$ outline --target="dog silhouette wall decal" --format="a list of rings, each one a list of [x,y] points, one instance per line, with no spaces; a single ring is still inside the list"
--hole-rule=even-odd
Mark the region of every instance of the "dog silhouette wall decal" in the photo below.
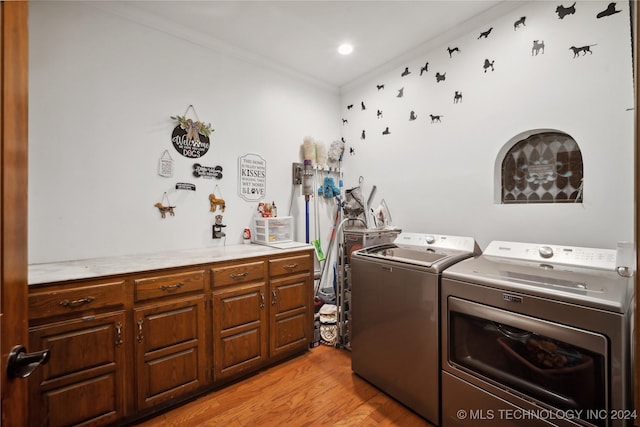
[[[382,135],[389,135],[390,133],[389,127],[386,127],[384,131],[383,130]]]
[[[485,38],[485,40],[489,36],[493,29],[493,27],[490,27],[489,29],[483,32],[481,32],[477,39]]]
[[[361,137],[362,140],[365,140],[366,139],[366,135],[365,130],[362,130]]]
[[[384,89],[385,85],[383,84],[379,84],[381,85],[376,85],[378,91],[382,89]]]
[[[408,68],[409,67],[405,67],[405,70],[402,72],[401,77],[404,77],[410,74],[411,74],[411,73]]]
[[[448,47],[447,46],[447,50],[449,54],[450,58],[452,58],[452,54],[455,52],[456,52],[460,53],[460,49],[457,47],[452,48]]]
[[[441,118],[445,116],[440,115],[436,115],[430,114],[429,115],[431,118],[431,123],[441,123]]]
[[[579,47],[571,46],[568,50],[572,50],[574,59],[580,56],[581,52],[584,57],[587,53],[592,54],[591,47],[596,46],[596,44],[591,44],[593,45],[588,45]]]
[[[428,68],[429,62],[426,62],[424,66],[422,68],[421,66],[420,72],[420,76],[421,76],[428,71]]]
[[[564,19],[565,16],[575,14],[576,10],[575,6],[577,2],[574,2],[571,6],[567,7],[565,7],[562,5],[558,5],[556,9],[556,13],[558,14],[559,19]]]
[[[348,106],[347,104],[347,109],[349,110],[353,108],[353,104],[349,104]]]
[[[616,10],[616,4],[615,2],[611,2],[604,11],[598,13],[596,16],[598,19],[609,16],[621,12],[621,10]]]
[[[514,31],[518,29],[521,26],[525,26],[526,17],[524,16],[514,22],[513,27],[514,25]]]
[[[413,121],[417,119],[417,117],[414,111],[413,110],[410,112],[409,121]]]
[[[364,102],[361,102],[361,110],[366,110],[366,106],[365,106]]]
[[[458,91],[455,91],[454,98],[454,103],[458,103],[462,102],[462,93]]]
[[[442,74],[441,74],[438,72],[437,71],[435,76],[436,78],[436,82],[438,83],[445,80],[446,78],[446,72]]]
[[[398,92],[397,96],[398,98],[402,98],[404,95],[404,87],[402,87],[402,88],[398,90]]]
[[[485,59],[483,67],[486,74],[487,70],[487,69],[491,68],[491,71],[494,71],[494,65],[495,59],[494,61],[490,61],[487,59]]]
[[[532,56],[537,56],[539,52],[540,53],[544,54],[544,50],[545,46],[544,41],[535,40],[533,41],[532,52]]]
[[[380,118],[382,118],[383,114],[381,110],[378,109],[377,112],[377,116],[378,120]]]

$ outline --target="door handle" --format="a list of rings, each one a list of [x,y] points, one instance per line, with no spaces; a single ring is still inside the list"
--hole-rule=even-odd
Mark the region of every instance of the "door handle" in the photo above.
[[[39,366],[48,362],[50,355],[50,351],[47,349],[39,352],[27,353],[25,347],[21,345],[18,345],[13,347],[13,348],[9,354],[7,366],[7,373],[9,378],[26,378]]]

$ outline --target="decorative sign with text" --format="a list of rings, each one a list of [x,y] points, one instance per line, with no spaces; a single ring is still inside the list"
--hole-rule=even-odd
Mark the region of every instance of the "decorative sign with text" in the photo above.
[[[210,140],[208,136],[202,135],[189,129],[184,129],[179,125],[174,128],[171,140],[175,149],[182,155],[189,158],[199,158],[206,154],[210,147]]]
[[[247,201],[258,201],[264,198],[266,193],[266,161],[260,155],[254,154],[246,154],[239,157],[238,168],[239,172],[238,179],[238,192],[240,197]]]

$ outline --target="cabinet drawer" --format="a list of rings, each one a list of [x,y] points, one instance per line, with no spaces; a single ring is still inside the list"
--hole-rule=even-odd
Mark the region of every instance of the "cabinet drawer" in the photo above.
[[[295,256],[270,260],[269,265],[270,276],[275,276],[295,273],[309,271],[312,269],[312,263],[310,255],[301,255],[299,256]]]
[[[139,301],[168,296],[178,295],[201,290],[204,290],[204,270],[190,272],[162,275],[151,277],[147,277],[134,280],[135,301]]]
[[[29,319],[37,319],[62,315],[82,312],[86,310],[93,310],[108,307],[123,305],[125,300],[124,281],[117,281],[108,283],[94,284],[70,289],[52,290],[45,290],[42,292],[35,292],[28,297],[29,303]]]
[[[264,280],[265,273],[264,269],[265,265],[263,261],[256,262],[253,262],[241,264],[237,264],[221,267],[212,268],[212,282],[214,287],[224,286],[226,285]]]

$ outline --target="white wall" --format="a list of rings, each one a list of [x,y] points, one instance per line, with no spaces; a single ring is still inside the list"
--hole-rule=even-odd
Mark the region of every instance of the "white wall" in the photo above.
[[[338,92],[332,89],[217,52],[136,23],[86,2],[30,2],[29,185],[29,259],[33,263],[240,243],[243,228],[249,225],[257,204],[244,201],[237,194],[237,158],[247,153],[259,153],[267,162],[267,202],[276,201],[281,216],[288,212],[292,192],[290,163],[300,161],[300,147],[306,134],[328,142],[340,135]],[[190,103],[194,106],[200,119],[214,126],[209,153],[198,159],[183,157],[171,146],[171,133],[176,124],[169,116],[183,114]],[[214,214],[209,212],[208,196],[218,186],[228,206],[224,215],[226,242],[211,239]],[[223,166],[223,179],[213,180],[192,177],[192,165]],[[293,213],[296,217],[298,240],[304,240],[304,200],[297,189],[293,196]],[[174,177],[164,179],[157,174],[159,159],[166,148],[174,159]],[[161,201],[165,191],[175,208],[176,216],[162,219],[154,204]],[[196,184],[197,191],[175,190],[176,181]]]
[[[471,29],[466,35],[420,51],[343,89],[340,115],[349,122],[343,126],[343,136],[355,153],[347,156],[346,181],[354,184],[360,174],[365,178],[365,192],[377,185],[377,202],[382,198],[389,204],[395,225],[407,231],[474,236],[483,249],[491,240],[511,240],[593,247],[615,248],[616,241],[633,240],[633,110],[633,94],[628,2],[616,2],[618,14],[599,19],[595,15],[604,10],[610,2],[583,1],[577,3],[575,14],[560,19],[554,10],[560,2],[529,2],[484,26]],[[531,129],[555,129],[568,133],[577,141],[582,151],[584,166],[584,204],[503,205],[494,201],[496,156],[510,139]],[[574,58],[569,46],[593,45],[593,54]],[[532,55],[533,40],[544,40],[545,54]],[[494,60],[495,71],[483,72],[484,59]],[[526,15],[526,25],[514,30],[514,21]],[[442,123],[431,124],[428,114],[442,115]],[[462,91],[463,101],[454,105],[454,91]],[[435,72],[446,73],[446,80],[436,84]],[[492,33],[486,38],[478,39],[479,34],[492,26]],[[429,61],[429,72],[420,77],[420,67]],[[459,47],[460,51],[448,56],[447,47]],[[417,114],[418,120],[408,121],[411,109]],[[404,98],[397,98],[398,90],[404,86]],[[392,133],[383,136],[381,132],[387,125]],[[410,75],[401,77],[405,67],[409,67]],[[366,129],[366,140],[361,139],[361,131]],[[377,109],[382,110],[383,118],[377,118]],[[378,90],[377,84],[384,84],[386,89]],[[361,110],[360,102],[365,102],[366,110]]]
[[[491,240],[501,239],[613,248],[618,240],[633,240],[633,111],[630,34],[628,2],[615,2],[623,12],[603,19],[594,18],[609,2],[578,1],[576,14],[558,20],[553,2],[530,2],[461,36],[424,47],[342,89],[342,94],[291,75],[189,42],[139,24],[84,2],[30,2],[29,253],[31,263],[240,243],[242,229],[248,225],[256,205],[237,196],[237,158],[245,153],[258,153],[268,161],[267,201],[277,201],[280,215],[287,213],[291,197],[299,242],[304,240],[304,198],[290,184],[291,162],[300,161],[299,146],[307,134],[328,144],[342,134],[355,155],[344,154],[345,187],[353,187],[363,175],[366,195],[374,184],[378,189],[374,205],[384,197],[390,207],[394,224],[408,231],[475,236],[483,249]],[[530,129],[556,129],[574,136],[582,151],[585,175],[584,204],[504,205],[495,202],[495,156],[511,138]],[[199,160],[178,155],[169,139],[175,124],[169,116],[183,113],[193,103],[200,119],[213,124],[212,149]],[[213,219],[207,199],[217,184],[227,202],[225,242],[210,239]],[[322,243],[326,246],[336,203],[319,198]],[[194,162],[225,168],[221,181],[191,177]],[[157,176],[158,160],[166,148],[175,160],[175,175],[170,179]],[[167,191],[177,216],[162,220],[154,206]],[[573,59],[568,46],[593,44],[593,54]],[[545,40],[546,52],[532,57],[531,48],[533,39]],[[191,182],[197,185],[197,192],[175,191],[175,182]],[[483,73],[484,58],[495,59],[495,71]],[[513,22],[526,15],[526,26],[513,30]],[[436,84],[434,72],[447,72],[447,80]],[[429,114],[442,114],[442,123],[430,124]],[[478,39],[478,35],[492,25],[494,29],[487,39]],[[429,61],[429,75],[419,77],[419,68]],[[453,104],[455,90],[463,92],[463,103]],[[405,98],[396,98],[398,88],[405,87]],[[462,49],[449,57],[447,46]],[[408,120],[411,109],[419,116],[414,122]],[[367,129],[367,140],[360,140],[361,130]],[[383,119],[376,118],[376,109],[383,109]],[[406,66],[413,74],[400,77]],[[340,118],[349,119],[349,125],[341,126]],[[392,134],[380,135],[387,125]],[[368,110],[359,111],[363,100]]]

